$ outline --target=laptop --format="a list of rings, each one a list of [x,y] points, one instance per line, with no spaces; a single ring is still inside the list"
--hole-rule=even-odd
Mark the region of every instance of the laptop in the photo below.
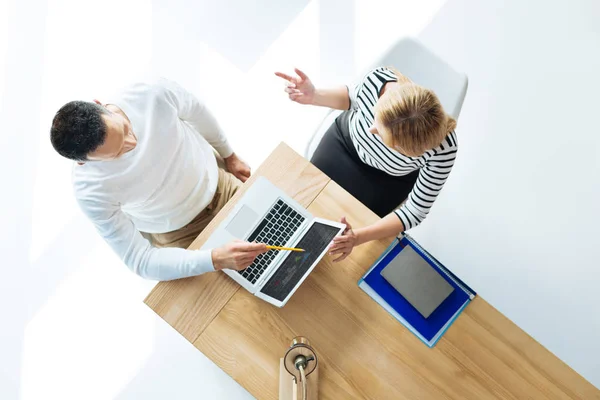
[[[258,177],[202,247],[208,249],[219,247],[236,239],[282,247],[303,248],[306,252],[284,251],[272,250],[258,256],[248,268],[240,271],[225,269],[225,273],[247,290],[256,296],[278,307],[283,307],[298,288],[327,252],[333,238],[341,234],[345,228],[344,224],[315,217],[307,210],[264,177]]]

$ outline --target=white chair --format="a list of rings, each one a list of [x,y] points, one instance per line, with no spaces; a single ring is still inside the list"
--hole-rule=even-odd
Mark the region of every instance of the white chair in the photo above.
[[[468,80],[465,74],[456,71],[440,58],[434,54],[418,41],[412,38],[403,38],[398,41],[375,62],[368,70],[381,66],[393,66],[414,82],[435,92],[447,113],[456,119],[458,119],[467,90]],[[325,117],[309,141],[305,149],[305,157],[310,160],[326,131],[342,111],[332,110]],[[367,70],[357,78],[357,80],[363,77]]]

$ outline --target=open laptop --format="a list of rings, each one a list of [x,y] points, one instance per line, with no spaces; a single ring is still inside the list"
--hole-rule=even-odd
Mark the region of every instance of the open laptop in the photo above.
[[[340,235],[345,228],[345,224],[313,217],[307,210],[264,177],[259,177],[244,194],[227,217],[221,223],[201,249],[209,249],[219,247],[236,239],[276,246],[302,248],[306,252],[284,251],[272,250],[258,256],[252,265],[241,271],[224,269],[224,272],[247,290],[262,299],[278,307],[282,308],[326,253],[334,237]]]

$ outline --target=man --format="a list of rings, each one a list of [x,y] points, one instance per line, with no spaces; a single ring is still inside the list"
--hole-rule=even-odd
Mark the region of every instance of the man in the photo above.
[[[57,113],[53,120],[51,131],[51,143],[59,154],[77,162],[73,169],[73,185],[76,198],[82,210],[93,223],[100,234],[131,270],[144,278],[163,280],[183,278],[226,268],[240,270],[250,265],[258,255],[267,251],[265,244],[236,242],[208,251],[192,251],[186,249],[217,213],[250,175],[250,169],[233,151],[217,122],[203,103],[176,83],[161,78],[128,87],[108,103],[75,101],[67,103]],[[228,173],[218,167],[213,148],[223,157]]]

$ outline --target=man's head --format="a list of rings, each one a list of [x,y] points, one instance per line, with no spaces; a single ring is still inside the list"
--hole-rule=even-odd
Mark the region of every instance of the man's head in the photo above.
[[[69,159],[81,162],[90,161],[107,161],[117,159],[123,154],[134,149],[138,140],[133,133],[131,123],[122,111],[113,105],[103,106],[98,100],[94,102],[73,101],[66,104],[55,114],[51,129],[51,142],[55,150],[61,155]]]

